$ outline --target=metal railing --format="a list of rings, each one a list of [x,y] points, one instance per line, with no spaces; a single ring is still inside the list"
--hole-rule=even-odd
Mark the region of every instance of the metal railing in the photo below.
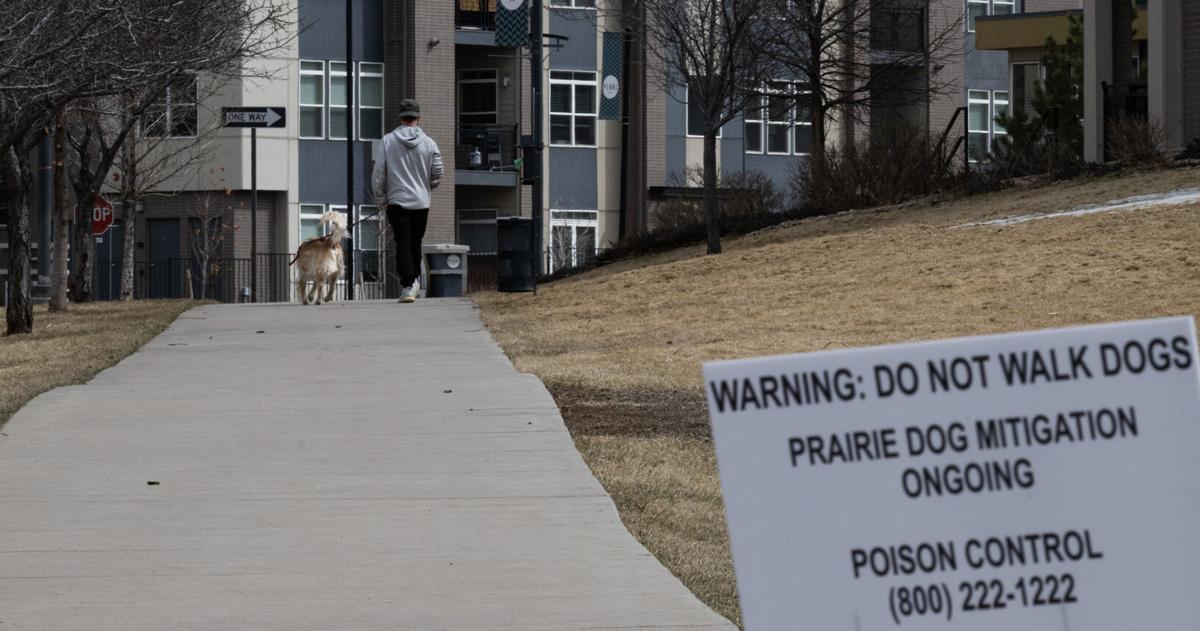
[[[213,300],[225,303],[250,303],[253,292],[258,302],[285,302],[294,300],[295,269],[290,264],[293,255],[289,253],[264,253],[257,255],[257,280],[254,276],[250,257],[212,259],[207,263],[208,273],[204,275],[202,262],[193,259],[177,258],[154,261],[136,261],[134,268],[134,299],[185,298]],[[360,252],[355,270],[360,276],[354,297],[365,300],[390,298],[397,294],[395,283],[389,283],[390,274],[386,272],[386,252]],[[93,293],[96,300],[114,300],[120,298],[121,262],[97,263]],[[344,279],[335,288],[335,300],[345,300],[348,291]]]
[[[513,170],[516,157],[517,129],[516,125],[461,125],[457,131],[456,156],[456,164],[460,169],[491,170]],[[478,164],[473,164],[472,155],[477,151]]]
[[[456,27],[460,29],[469,29],[495,31],[496,0],[456,0]]]
[[[543,251],[543,269],[547,276],[557,276],[590,266],[603,249],[595,248],[554,248]],[[468,258],[467,293],[496,290],[498,285],[499,256],[495,252],[470,252]]]

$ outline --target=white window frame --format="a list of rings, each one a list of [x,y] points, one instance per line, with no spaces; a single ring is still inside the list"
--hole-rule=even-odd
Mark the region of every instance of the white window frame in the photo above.
[[[385,282],[387,276],[385,255],[387,239],[387,224],[383,221],[386,214],[375,205],[357,205],[357,211],[358,223],[352,226],[354,250],[358,252],[377,252],[379,268],[374,271],[378,280],[372,281],[362,281],[366,283]],[[372,223],[376,224],[378,239],[377,247],[369,248],[365,247],[361,231],[361,227]],[[358,256],[355,261],[362,261],[364,257]],[[355,269],[356,274],[361,273],[361,269]]]
[[[328,99],[326,73],[326,62],[322,60],[300,60],[300,83],[298,101],[301,112],[306,109],[316,109],[320,111],[321,130],[318,136],[302,136],[302,127],[298,122],[298,132],[300,139],[306,139],[323,140],[327,131],[326,106]],[[306,104],[302,101],[303,87],[303,79],[306,75],[319,77],[322,91],[321,102]],[[321,70],[304,70],[304,64],[321,64]]]
[[[546,4],[553,9],[572,9],[596,11],[599,0],[551,0]]]
[[[599,223],[599,214],[598,210],[582,209],[550,209],[550,257],[550,273],[564,267],[573,267],[579,264],[578,252],[583,246],[578,245],[578,228],[592,228],[594,237],[592,247],[593,255],[598,251],[600,238]],[[555,260],[554,235],[554,227],[570,227],[571,243],[569,249],[571,253],[571,260],[569,265],[565,265],[561,262]],[[585,219],[573,217],[569,218],[563,217],[561,213],[587,213],[593,216],[589,219]]]
[[[553,99],[550,99],[550,105],[547,109],[549,116],[570,116],[571,143],[549,143],[554,147],[569,147],[594,148],[598,145],[594,142],[590,144],[579,144],[576,140],[576,120],[583,117],[590,118],[594,120],[595,140],[599,139],[598,116],[598,108],[600,97],[599,86],[597,80],[597,71],[569,70],[550,70],[549,88],[548,92],[552,92],[555,85],[565,85],[570,86],[571,103],[570,112],[558,111],[553,110]],[[576,86],[589,86],[593,88],[593,107],[591,112],[578,112],[576,106]],[[592,80],[569,79],[557,78],[553,77],[556,72],[568,72],[573,75],[580,74],[588,74],[592,75]]]
[[[1009,92],[1005,90],[992,91],[991,128],[992,137],[990,147],[994,147],[996,136],[1007,136],[1007,130],[995,120],[1000,115],[998,111],[1000,103],[1004,105],[1005,113],[1009,112],[1010,101]],[[1002,99],[999,95],[1003,95]]]
[[[318,236],[324,236],[325,232],[319,221],[326,209],[326,204],[321,204],[299,203],[298,209],[299,220],[297,224],[299,240],[302,244],[305,240],[304,231],[304,221],[314,220],[318,222],[317,227]]]
[[[347,67],[347,63],[343,61],[329,61],[327,65],[326,98],[326,137],[331,140],[346,140],[347,136],[335,136],[333,130],[333,117],[335,109],[345,111],[349,108],[345,105],[336,105],[332,104],[334,77],[345,78],[349,81],[347,72],[334,71],[334,66],[338,64]],[[355,136],[355,127],[353,119],[347,110],[347,132],[351,137]]]
[[[748,108],[743,117],[743,144],[745,153],[755,155],[762,155],[765,149],[765,96],[759,94],[755,97],[758,101],[759,108]],[[755,150],[749,149],[745,139],[750,138],[750,133],[747,131],[750,124],[758,124],[759,149]],[[755,117],[751,117],[751,112],[756,109],[757,112]]]
[[[364,141],[380,140],[386,132],[383,114],[386,102],[386,98],[384,64],[380,62],[357,62],[356,67],[356,75],[355,83],[357,91],[355,92],[356,122],[357,140]],[[380,86],[380,102],[379,106],[371,105],[363,105],[362,93],[363,78],[378,79]],[[362,134],[362,110],[371,110],[379,112],[380,125],[378,135],[365,139]],[[378,72],[364,70],[364,67],[378,67]]]
[[[690,133],[690,120],[691,116],[690,105],[690,85],[685,83],[684,88],[684,100],[683,102],[685,115],[684,119],[685,125],[685,136],[689,138],[704,138],[703,134],[698,135]],[[723,127],[718,128],[716,138],[720,139],[723,135]]]
[[[991,127],[990,121],[992,112],[990,94],[988,90],[967,89],[967,130],[968,136],[967,140],[969,163],[976,164],[982,161],[978,158],[971,156],[970,145],[970,139],[973,135],[977,136],[982,135],[984,140],[983,146],[986,152],[990,147],[991,135],[990,131]],[[971,128],[971,105],[982,106],[984,111],[984,126],[982,130]]]
[[[760,149],[756,151],[745,148],[745,153],[756,155],[785,156],[803,156],[810,155],[811,151],[800,151],[796,141],[797,128],[807,127],[811,130],[813,123],[810,115],[807,120],[799,120],[798,115],[800,108],[799,98],[812,93],[804,82],[791,80],[779,80],[770,82],[761,88],[760,105],[758,118],[744,117],[744,123],[752,123],[760,125]],[[771,119],[770,106],[770,96],[781,94],[788,97],[791,104],[786,121],[776,121]],[[788,128],[787,151],[771,151],[769,142],[771,126]],[[776,90],[770,85],[784,85],[782,90]]]
[[[971,12],[972,6],[977,6],[982,5],[984,10],[982,15],[985,16],[991,15],[991,4],[990,0],[966,0],[964,18],[964,27],[967,33],[975,33],[976,31]]]
[[[794,119],[795,102],[791,99],[792,93],[792,85],[790,81],[773,81],[764,87],[764,107],[763,111],[764,127],[764,143],[763,148],[766,155],[792,155],[794,139],[793,123]],[[771,97],[783,95],[790,104],[786,120],[777,121],[772,118],[771,107]],[[787,148],[782,151],[772,151],[770,145],[771,127],[787,127]],[[783,90],[772,88],[770,84],[784,84]]]

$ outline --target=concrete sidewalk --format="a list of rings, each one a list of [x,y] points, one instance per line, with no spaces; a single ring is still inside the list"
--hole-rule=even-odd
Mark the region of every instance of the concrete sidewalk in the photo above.
[[[270,629],[419,630],[734,629],[701,603],[625,531],[608,496],[581,461],[550,396],[536,378],[515,372],[466,301],[425,300],[412,305],[360,303],[302,307],[294,305],[206,306],[190,311],[146,347],[84,386],[61,388],[38,397],[12,419],[0,437],[0,630],[57,630]]]

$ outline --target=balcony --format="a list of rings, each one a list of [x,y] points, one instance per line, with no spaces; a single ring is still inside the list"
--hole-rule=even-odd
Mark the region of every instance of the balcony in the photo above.
[[[458,128],[456,147],[456,185],[465,185],[513,187],[517,185],[517,170],[514,164],[517,157],[517,129],[515,125],[463,125]]]
[[[494,46],[495,40],[496,0],[456,0],[456,43],[465,45]]]

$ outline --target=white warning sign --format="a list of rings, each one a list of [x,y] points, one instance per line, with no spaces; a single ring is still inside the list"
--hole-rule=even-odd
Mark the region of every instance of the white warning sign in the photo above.
[[[704,374],[745,626],[748,631],[924,629],[986,631],[1200,629],[1200,405],[1195,329],[1191,317],[706,364]]]

